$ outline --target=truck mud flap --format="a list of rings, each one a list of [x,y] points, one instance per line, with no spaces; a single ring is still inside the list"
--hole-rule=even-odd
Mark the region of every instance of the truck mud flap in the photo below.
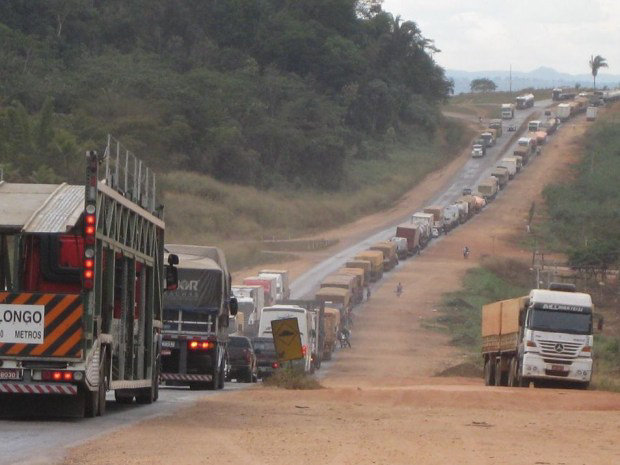
[[[183,374],[161,373],[161,380],[164,381],[199,382],[212,382],[212,374]]]

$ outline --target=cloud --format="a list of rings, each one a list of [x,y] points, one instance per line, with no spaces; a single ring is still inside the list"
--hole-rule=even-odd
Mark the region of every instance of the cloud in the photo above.
[[[383,9],[406,20],[412,20],[417,23],[425,37],[433,39],[442,53],[434,56],[441,66],[453,69],[478,70],[507,69],[511,63],[514,69],[526,71],[542,66],[550,66],[560,71],[572,73],[588,73],[587,61],[591,54],[599,54],[607,58],[610,66],[609,73],[620,69],[620,0],[524,0],[507,2],[495,0],[469,0],[465,2],[445,0],[384,0]]]

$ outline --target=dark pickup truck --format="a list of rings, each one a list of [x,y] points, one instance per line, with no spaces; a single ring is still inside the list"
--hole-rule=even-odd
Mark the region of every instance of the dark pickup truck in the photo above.
[[[258,377],[257,368],[257,358],[249,338],[242,336],[232,336],[229,338],[227,351],[228,357],[228,371],[226,376],[227,380],[235,379],[239,382],[251,383],[256,381]]]
[[[257,362],[258,375],[260,378],[264,378],[272,374],[274,370],[278,368],[278,364],[275,349],[274,343],[272,338],[258,337],[254,337],[252,342],[256,356]]]

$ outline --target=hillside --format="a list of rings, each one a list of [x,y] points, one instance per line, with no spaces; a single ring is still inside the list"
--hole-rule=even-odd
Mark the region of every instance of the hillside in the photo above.
[[[79,153],[84,146],[101,145],[109,131],[160,171],[171,169],[196,171],[223,181],[249,185],[264,189],[307,186],[319,190],[336,190],[349,185],[345,165],[349,159],[380,159],[384,154],[384,141],[412,132],[432,135],[441,122],[435,105],[447,96],[450,87],[442,70],[426,52],[427,41],[413,22],[402,23],[387,13],[362,12],[354,0],[321,1],[237,0],[231,2],[178,0],[105,1],[99,2],[78,0],[47,2],[0,2],[0,38],[2,42],[0,98],[4,131],[0,134],[1,160],[12,177],[42,179],[80,176]]]
[[[424,175],[456,153],[466,134],[461,126],[442,120],[438,105],[448,96],[451,84],[427,52],[430,43],[413,22],[403,22],[386,12],[366,9],[355,0],[263,0],[205,1],[177,0],[105,1],[70,0],[49,2],[0,1],[0,71],[0,165],[9,181],[80,182],[83,175],[82,155],[86,149],[102,148],[109,132],[160,173],[161,199],[172,204],[168,211],[171,237],[216,242],[297,234],[346,221],[358,215],[385,207]],[[258,201],[262,212],[310,211],[302,205],[318,206],[311,222],[299,214],[271,221],[247,205]],[[192,209],[203,213],[205,228],[185,219]],[[222,197],[237,199],[222,203]]]

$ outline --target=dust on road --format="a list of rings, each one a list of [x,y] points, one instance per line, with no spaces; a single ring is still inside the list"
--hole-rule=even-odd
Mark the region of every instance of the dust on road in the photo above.
[[[71,451],[65,464],[194,464],[198,463],[295,465],[338,464],[616,464],[620,463],[620,394],[588,391],[484,387],[480,379],[435,377],[436,373],[463,360],[463,355],[450,345],[447,336],[424,330],[424,321],[433,318],[442,294],[459,288],[463,274],[484,255],[530,256],[518,247],[518,236],[525,234],[525,219],[533,201],[539,201],[542,188],[550,181],[564,176],[575,147],[574,137],[584,132],[584,123],[578,122],[563,128],[544,151],[487,210],[384,278],[370,300],[358,312],[353,331],[353,348],[342,351],[323,382],[325,389],[310,391],[286,391],[260,386],[238,393],[213,396],[179,412],[111,433]],[[469,260],[464,260],[460,252],[465,243],[473,250]],[[404,284],[404,293],[400,298],[394,293],[397,281]]]

